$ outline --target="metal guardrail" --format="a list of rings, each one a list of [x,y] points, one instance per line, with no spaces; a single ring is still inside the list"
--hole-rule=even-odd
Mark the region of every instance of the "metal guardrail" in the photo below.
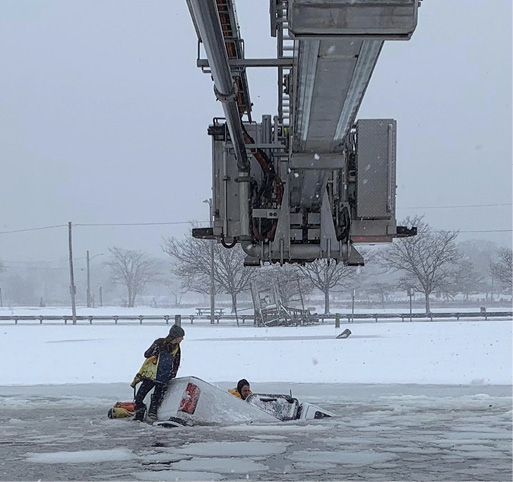
[[[144,320],[164,320],[166,324],[169,324],[169,320],[175,321],[175,316],[167,315],[112,315],[108,316],[100,315],[96,316],[90,315],[86,316],[78,315],[75,317],[76,321],[88,321],[90,325],[95,321],[113,321],[116,325],[120,320],[137,321],[142,324]],[[15,325],[20,321],[39,321],[40,325],[45,321],[62,321],[66,324],[73,322],[73,317],[70,315],[6,315],[0,316],[0,322],[5,321],[13,320]]]
[[[513,318],[513,311],[490,312],[486,311],[478,312],[456,312],[434,313],[354,313],[313,314],[321,324],[329,321],[351,323],[362,320],[373,320],[377,322],[381,320],[399,319],[403,321],[438,320],[474,318],[487,320],[491,318]],[[198,320],[212,321],[209,315],[95,315],[76,315],[76,321],[89,323],[110,321],[116,324],[121,321],[137,321],[142,325],[144,321],[163,321],[167,324],[175,322],[179,316],[181,321],[188,321],[192,324]],[[13,321],[16,326],[21,321],[38,321],[40,325],[46,322],[64,322],[64,324],[73,323],[73,317],[69,315],[1,315],[0,323]],[[249,321],[254,325],[254,315],[228,315],[215,316],[216,325],[222,320],[236,321],[237,319],[244,324]]]
[[[432,321],[439,319],[455,318],[456,320],[460,320],[460,318],[481,318],[485,320],[489,318],[496,318],[513,317],[513,311],[495,312],[479,311],[481,312],[455,312],[433,313],[385,313],[363,314],[359,313],[351,314],[341,314],[317,315],[323,322],[327,319],[329,320],[333,319],[337,322],[337,315],[340,319],[344,319],[349,323],[355,322],[353,320],[374,319],[376,323],[380,319],[401,319],[401,321],[426,320]]]

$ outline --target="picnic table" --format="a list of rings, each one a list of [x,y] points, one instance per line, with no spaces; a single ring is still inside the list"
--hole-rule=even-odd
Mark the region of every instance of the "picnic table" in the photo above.
[[[209,308],[196,308],[196,311],[198,316],[205,315],[211,315],[211,308],[207,307]],[[214,315],[218,316],[222,316],[224,311],[224,309],[222,308],[215,308],[214,311]]]

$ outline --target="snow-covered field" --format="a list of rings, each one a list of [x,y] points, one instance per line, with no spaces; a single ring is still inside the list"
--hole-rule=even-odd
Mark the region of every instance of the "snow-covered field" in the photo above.
[[[194,375],[211,382],[229,381],[233,383],[243,377],[253,382],[313,383],[405,383],[430,384],[512,384],[512,321],[498,321],[376,322],[342,324],[338,330],[333,324],[299,327],[256,328],[251,325],[234,326],[233,321],[212,325],[207,321],[191,324],[185,318],[182,323],[186,333],[182,348],[181,376]],[[19,385],[77,383],[105,383],[130,381],[143,361],[142,354],[155,338],[165,336],[169,328],[163,320],[155,323],[97,324],[89,325],[87,321],[77,325],[4,324],[0,326],[0,350],[3,358],[0,385]],[[353,334],[346,340],[336,340],[336,336],[348,326]],[[26,363],[20,363],[20,351],[29,353]]]
[[[373,322],[300,327],[264,328],[202,322],[191,324],[184,319],[185,336],[180,376],[195,375],[226,390],[243,377],[251,381],[253,391],[289,393],[335,412],[338,418],[322,421],[184,428],[168,430],[124,420],[108,420],[105,413],[114,401],[132,399],[131,379],[142,363],[142,353],[156,337],[164,336],[169,328],[164,322],[145,324],[66,325],[0,324],[0,395],[2,431],[0,443],[6,455],[0,464],[0,480],[44,479],[49,480],[237,480],[511,480],[511,447],[512,321]],[[334,339],[346,327],[353,332],[348,339]]]

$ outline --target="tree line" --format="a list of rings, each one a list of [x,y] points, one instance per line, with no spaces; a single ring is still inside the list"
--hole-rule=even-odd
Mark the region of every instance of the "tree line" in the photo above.
[[[324,294],[324,310],[327,314],[330,309],[330,294],[363,285],[373,286],[373,279],[381,278],[381,291],[411,290],[424,295],[426,312],[430,312],[430,296],[437,293],[451,299],[458,294],[470,295],[487,289],[484,276],[456,244],[458,231],[435,231],[419,217],[405,219],[404,225],[417,226],[418,232],[417,236],[399,239],[384,248],[375,252],[368,250],[365,254],[368,265],[375,266],[379,269],[370,270],[352,267],[326,260],[318,260],[300,265],[269,266],[257,269],[243,266],[245,254],[238,245],[231,249],[227,249],[212,241],[201,240],[190,237],[184,239],[164,238],[161,249],[173,260],[172,278],[167,281],[176,296],[189,291],[206,294],[210,293],[210,275],[214,278],[215,292],[230,295],[232,304],[232,312],[237,310],[237,296],[249,290],[251,281],[263,286],[276,286],[283,301],[287,302],[293,293],[310,293],[315,289]],[[161,275],[158,264],[150,258],[142,256],[140,252],[131,252],[115,248],[110,250],[113,259],[107,263],[116,275],[116,279],[127,287],[128,297],[133,307],[134,295],[139,293],[143,286]],[[511,249],[500,248],[494,261],[490,261],[488,270],[502,289],[512,292],[512,272]],[[127,254],[131,263],[127,264]]]
[[[161,248],[170,261],[169,265],[139,250],[113,247],[108,250],[108,259],[102,264],[109,271],[109,281],[125,290],[124,304],[129,307],[135,306],[137,297],[143,294],[148,286],[160,284],[173,296],[177,305],[186,293],[210,294],[212,275],[215,294],[227,294],[231,299],[232,311],[236,313],[238,296],[249,292],[251,283],[264,287],[275,286],[285,304],[298,294],[307,295],[317,290],[323,294],[325,314],[330,311],[330,300],[333,294],[354,289],[378,296],[383,300],[398,290],[420,293],[424,296],[426,313],[430,312],[430,301],[433,294],[450,300],[460,293],[466,297],[478,293],[502,292],[512,294],[512,250],[508,248],[495,248],[493,243],[470,241],[457,244],[458,231],[434,231],[420,216],[403,220],[404,225],[417,227],[418,236],[396,239],[393,243],[377,248],[359,248],[366,260],[366,267],[352,267],[326,260],[317,260],[303,265],[287,264],[283,266],[243,267],[245,254],[239,246],[227,249],[212,241],[198,240],[189,236],[182,239],[163,238]],[[0,262],[0,272],[6,271]]]

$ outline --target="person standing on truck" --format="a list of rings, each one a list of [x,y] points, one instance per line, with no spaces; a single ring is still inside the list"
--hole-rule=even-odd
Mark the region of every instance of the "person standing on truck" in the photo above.
[[[233,395],[245,401],[247,397],[252,394],[249,383],[246,379],[242,379],[237,383],[237,387],[232,389],[229,389],[228,392]]]
[[[147,360],[132,382],[133,389],[141,380],[142,382],[135,396],[135,413],[134,420],[143,421],[145,416],[146,408],[144,400],[149,391],[154,388],[154,392],[151,397],[151,401],[147,416],[148,421],[157,421],[157,411],[162,402],[170,380],[176,377],[180,364],[181,353],[180,344],[184,337],[185,333],[182,327],[175,324],[171,328],[168,335],[164,338],[160,338],[154,341],[150,347],[145,351],[144,356]],[[142,369],[148,364],[150,357],[155,368],[152,372]]]

